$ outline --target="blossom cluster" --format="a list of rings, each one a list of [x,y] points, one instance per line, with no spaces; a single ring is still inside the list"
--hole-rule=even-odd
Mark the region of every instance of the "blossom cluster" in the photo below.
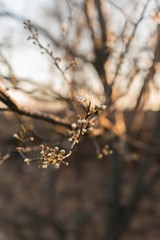
[[[66,164],[64,165],[68,166],[68,162],[64,161],[65,157],[66,159],[65,150],[63,149],[59,150],[59,148],[57,146],[53,148],[53,149],[47,146],[45,147],[42,143],[41,146],[41,153],[40,151],[41,157],[38,159],[35,160],[40,160],[42,162],[40,166],[39,164],[39,167],[44,169],[48,167],[50,164],[54,166],[54,168],[58,169],[59,168],[61,163]],[[25,158],[24,161],[29,165],[32,160],[33,159]]]
[[[76,121],[71,124],[71,128],[72,129],[68,130],[69,136],[68,141],[72,143],[71,144],[69,149],[66,153],[65,149],[61,149],[57,146],[56,145],[53,149],[48,146],[45,147],[42,143],[41,145],[41,149],[40,154],[41,154],[40,158],[33,159],[25,158],[24,160],[28,165],[34,160],[42,161],[39,167],[45,169],[50,165],[53,165],[55,169],[58,169],[62,163],[68,166],[68,162],[64,160],[69,157],[72,153],[75,147],[80,141],[82,136],[83,136],[91,132],[95,127],[95,121],[97,116],[96,113],[100,111],[105,110],[106,106],[104,105],[100,106],[100,107],[96,106],[92,107],[91,102],[87,102],[85,98],[83,101],[80,101],[84,104],[86,111],[84,115],[85,116],[77,115],[76,116]],[[101,155],[99,155],[99,158],[103,157],[103,155],[107,155],[112,153],[111,152],[108,148],[109,147],[105,147],[102,151]]]

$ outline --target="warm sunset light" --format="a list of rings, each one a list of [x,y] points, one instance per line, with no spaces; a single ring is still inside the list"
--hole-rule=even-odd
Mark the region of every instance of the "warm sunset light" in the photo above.
[[[160,216],[159,206],[160,198],[159,184],[160,168],[159,160],[160,152],[160,31],[160,0],[58,0],[0,0],[0,137],[0,172],[1,176],[0,187],[0,240],[133,240],[160,240],[159,220]]]

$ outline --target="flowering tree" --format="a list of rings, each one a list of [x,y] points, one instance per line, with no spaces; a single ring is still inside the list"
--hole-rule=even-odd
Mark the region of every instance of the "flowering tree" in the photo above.
[[[92,141],[96,149],[95,153],[99,159],[108,158],[108,186],[106,203],[107,207],[107,223],[106,239],[111,240],[119,239],[134,213],[142,196],[148,192],[159,176],[159,170],[146,182],[145,177],[150,167],[150,154],[158,154],[158,149],[153,145],[159,126],[158,116],[148,137],[141,140],[138,135],[143,128],[144,109],[150,104],[149,98],[160,90],[157,82],[160,58],[159,49],[160,45],[159,12],[159,5],[155,5],[156,11],[150,10],[151,1],[147,0],[142,3],[130,2],[128,6],[129,13],[111,1],[90,0],[82,1],[65,1],[56,2],[53,9],[48,12],[47,20],[56,24],[59,32],[54,32],[35,22],[23,18],[5,10],[0,12],[1,18],[11,18],[23,24],[29,43],[35,45],[36,50],[41,52],[42,58],[46,56],[53,69],[52,75],[60,82],[60,90],[56,91],[55,80],[50,84],[39,84],[31,78],[27,79],[16,75],[10,62],[1,49],[0,55],[1,61],[6,70],[0,72],[1,81],[0,88],[1,114],[8,112],[16,117],[19,124],[19,132],[14,133],[13,137],[17,140],[17,151],[28,165],[38,162],[38,166],[42,168],[53,167],[57,169],[63,164],[67,166],[74,150],[83,138],[87,138]],[[138,161],[138,170],[132,191],[125,204],[121,199],[125,166],[128,161],[132,163]],[[50,123],[53,127],[51,133],[55,134],[59,144],[53,144],[52,136],[47,135],[47,140],[38,136],[35,130],[38,120],[46,122],[49,130]],[[15,94],[17,90],[27,95],[30,100],[36,101],[36,108],[30,107],[31,103],[24,106],[10,93],[11,88]],[[126,121],[124,108],[132,108],[132,117],[131,121]],[[61,107],[54,112],[49,106],[41,110],[40,105],[45,102],[45,106],[56,105]],[[12,155],[12,151],[1,155],[1,164]],[[144,38],[142,33],[148,23],[150,27]],[[30,119],[35,119],[34,126],[29,127]],[[117,28],[117,14],[121,20]],[[59,6],[65,2],[65,10]],[[32,152],[36,150],[36,157],[32,157]],[[62,138],[65,144],[60,144]],[[98,92],[96,87],[98,83]]]

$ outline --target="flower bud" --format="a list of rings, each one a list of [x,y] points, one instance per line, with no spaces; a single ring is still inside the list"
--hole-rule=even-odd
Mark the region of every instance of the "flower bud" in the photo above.
[[[103,110],[107,109],[106,108],[106,105],[102,105],[101,108]]]
[[[14,133],[13,136],[14,138],[18,138],[18,134]]]
[[[85,134],[87,131],[84,127],[82,130],[82,134]]]
[[[82,122],[81,118],[80,120],[79,118],[77,121],[78,124],[81,124]]]
[[[30,159],[26,158],[24,160],[25,163],[30,162]]]
[[[59,153],[63,155],[65,154],[65,150],[63,148],[62,151],[61,149]]]
[[[76,127],[76,123],[74,123],[71,125],[72,129],[76,129],[77,125]]]
[[[53,149],[56,151],[60,150],[59,149],[57,146]]]
[[[86,119],[82,119],[81,123],[82,122],[84,125],[86,123]]]
[[[61,164],[57,163],[54,165],[55,169],[57,169],[61,166],[59,165]]]
[[[47,164],[43,164],[42,167],[44,169],[46,169],[48,167]]]

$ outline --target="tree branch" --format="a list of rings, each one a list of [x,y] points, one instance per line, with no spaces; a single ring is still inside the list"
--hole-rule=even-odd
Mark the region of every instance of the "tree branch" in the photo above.
[[[27,109],[18,105],[14,99],[10,96],[6,90],[1,87],[0,88],[0,101],[2,102],[7,106],[8,106],[11,111],[14,112],[18,113],[18,114],[26,116],[37,119],[52,123],[53,124],[60,125],[65,127],[70,128],[70,124],[62,120],[56,116],[51,115],[53,114],[42,113],[30,110],[31,109]]]
[[[56,39],[51,33],[44,28],[39,25],[40,24],[34,23],[33,22],[34,27],[40,31],[43,35],[44,36],[50,41],[51,41],[53,45],[59,48],[61,48],[62,47],[61,42],[61,40],[60,39]],[[75,50],[71,49],[73,48],[66,45],[63,45],[63,49],[64,49],[73,57],[81,59],[85,62],[91,63],[90,62],[90,60],[88,59],[83,55],[79,53],[74,51]],[[26,19],[24,17],[16,15],[16,14],[6,11],[2,11],[4,12],[0,12],[0,17],[6,17],[11,18],[18,22],[22,22],[21,23],[26,21]]]

